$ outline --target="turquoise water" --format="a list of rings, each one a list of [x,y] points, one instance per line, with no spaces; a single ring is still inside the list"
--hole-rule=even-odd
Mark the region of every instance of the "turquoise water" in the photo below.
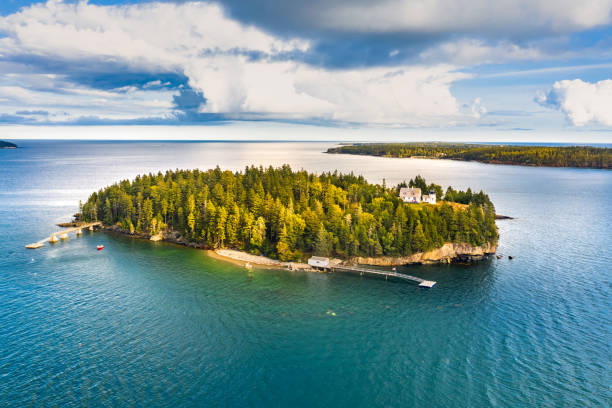
[[[600,170],[552,169],[413,159],[392,159],[321,154],[332,143],[222,143],[22,142],[23,149],[0,151],[0,406],[294,406],[532,407],[600,407],[611,405],[612,249],[612,172]],[[23,246],[58,230],[53,224],[67,219],[91,192],[117,180],[160,169],[220,166],[237,170],[248,164],[277,165],[284,163],[314,171],[336,169],[361,173],[374,182],[395,183],[418,174],[445,186],[481,188],[488,192],[501,213],[518,219],[498,222],[501,236],[499,252],[516,258],[493,259],[474,265],[408,267],[409,273],[439,282],[428,291],[411,284],[336,274],[330,275],[256,269],[250,278],[242,268],[206,257],[205,252],[166,244],[134,240],[98,232],[32,252]],[[104,251],[95,251],[96,244],[105,244]]]

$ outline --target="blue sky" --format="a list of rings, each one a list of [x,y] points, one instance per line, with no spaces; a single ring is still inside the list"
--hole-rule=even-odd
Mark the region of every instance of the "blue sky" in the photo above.
[[[257,1],[222,0],[215,2],[170,1],[58,1],[3,0],[0,5],[0,125],[183,125],[245,122],[316,125],[337,128],[405,129],[544,132],[608,132],[612,125],[612,0],[497,0],[365,0]]]

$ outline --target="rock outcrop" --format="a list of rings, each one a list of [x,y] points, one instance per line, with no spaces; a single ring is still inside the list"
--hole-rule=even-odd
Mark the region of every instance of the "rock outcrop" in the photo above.
[[[472,262],[481,260],[487,256],[495,253],[497,248],[497,244],[487,244],[475,247],[465,243],[445,243],[442,247],[426,252],[417,253],[404,257],[357,257],[352,259],[352,263],[382,266],[396,266],[410,264],[429,264],[440,263],[463,262]]]
[[[114,225],[108,226],[104,225],[103,229],[114,232],[119,234],[126,235],[131,237],[143,239],[147,239],[151,241],[165,241],[187,246],[192,247],[200,248],[204,248],[203,246],[189,241],[185,238],[179,233],[174,231],[165,231],[152,235],[141,233],[132,233],[118,225]]]

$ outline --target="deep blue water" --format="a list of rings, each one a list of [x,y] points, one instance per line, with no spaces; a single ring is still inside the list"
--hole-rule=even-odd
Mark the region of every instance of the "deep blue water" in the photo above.
[[[387,406],[443,407],[602,407],[611,405],[612,317],[612,171],[539,168],[419,159],[396,159],[322,154],[331,143],[289,143],[49,142],[20,142],[21,149],[0,151],[0,406],[15,407],[38,406],[223,406],[358,407]],[[139,241],[98,232],[33,251],[23,247],[56,231],[55,223],[69,218],[90,193],[110,183],[142,173],[175,168],[209,168],[217,165],[234,170],[251,164],[278,165],[285,163],[316,172],[338,169],[362,174],[374,182],[396,183],[419,174],[441,185],[486,190],[500,213],[517,218],[500,222],[500,254],[516,256],[514,260],[494,259],[470,266],[425,266],[408,268],[411,274],[438,281],[438,286],[426,291],[411,284],[354,276],[258,270],[250,278],[242,268],[209,258],[205,252],[161,243]],[[103,252],[94,250],[99,243],[106,245]]]

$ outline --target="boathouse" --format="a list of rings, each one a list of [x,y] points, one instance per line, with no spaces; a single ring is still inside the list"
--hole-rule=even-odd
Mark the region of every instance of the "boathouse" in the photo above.
[[[313,256],[308,259],[308,265],[318,268],[328,268],[330,263],[330,262],[329,258],[325,257],[324,257]]]

